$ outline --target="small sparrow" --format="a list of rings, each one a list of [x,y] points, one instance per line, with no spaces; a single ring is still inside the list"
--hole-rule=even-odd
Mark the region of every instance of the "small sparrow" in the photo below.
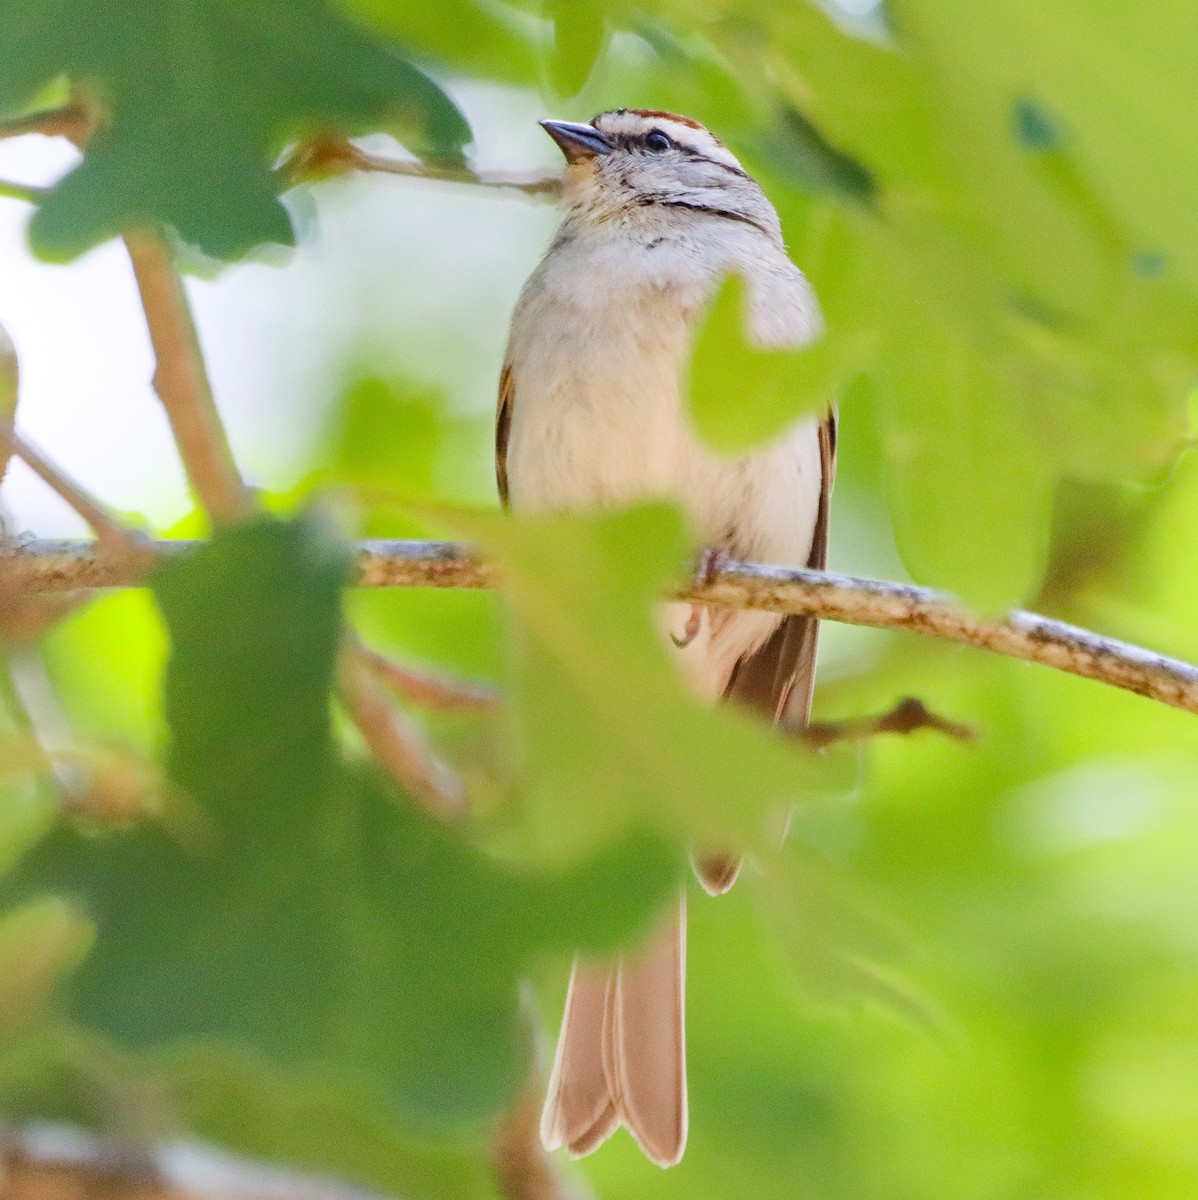
[[[523,513],[589,511],[664,497],[681,505],[706,564],[723,556],[823,569],[835,455],[835,414],[800,420],[768,446],[742,457],[722,457],[701,443],[688,416],[685,383],[695,327],[720,281],[732,273],[744,282],[748,337],[762,348],[800,347],[818,337],[822,321],[811,286],[787,256],[777,215],[759,186],[715,137],[696,121],[660,110],[618,109],[582,123],[541,122],[567,159],[563,191],[565,215],[550,248],[526,284],[515,310],[499,390],[496,447],[497,482],[503,503]],[[654,1163],[672,1166],[684,1152],[687,1129],[684,1015],[685,899],[645,947],[608,965],[575,961],[540,1130],[545,1145],[585,1156],[624,1124]],[[744,703],[786,727],[803,727],[811,702],[818,622],[811,618],[673,604],[662,609],[681,668],[701,696]],[[728,855],[697,858],[696,871],[709,894],[732,887],[740,863]],[[728,404],[752,403],[752,397],[732,394]]]

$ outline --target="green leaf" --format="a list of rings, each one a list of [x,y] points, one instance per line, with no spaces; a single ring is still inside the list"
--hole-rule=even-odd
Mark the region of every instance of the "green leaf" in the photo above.
[[[903,346],[894,348],[902,366],[876,388],[888,468],[887,487],[897,544],[906,566],[917,581],[951,591],[983,611],[998,612],[1032,595],[1042,578],[1047,559],[1053,477],[1044,447],[1023,415],[1019,402],[968,346],[923,324],[913,325]]]
[[[744,452],[778,435],[802,414],[819,411],[829,404],[844,368],[849,346],[826,332],[812,345],[799,349],[763,349],[750,343],[746,335],[746,307],[743,284],[737,276],[729,275],[718,290],[697,333],[688,378],[690,409],[697,431],[713,449],[728,454]]]
[[[515,646],[510,669],[510,748],[516,792],[501,815],[524,853],[569,861],[631,829],[656,828],[680,844],[748,848],[768,837],[768,822],[793,803],[811,799],[826,785],[828,768],[816,757],[785,743],[761,721],[729,706],[710,708],[689,694],[677,663],[671,662],[653,614],[684,561],[689,542],[677,511],[653,505],[593,518],[564,517],[512,520],[481,514],[442,512],[440,517],[478,542],[498,565],[515,625]]]
[[[270,836],[269,819],[283,819],[288,807],[309,813],[319,801],[332,758],[329,700],[340,633],[340,592],[348,570],[348,553],[312,520],[285,523],[266,518],[241,525],[158,572],[153,589],[169,630],[172,647],[165,680],[165,708],[172,736],[167,760],[174,780],[227,830],[240,825],[249,839]]]
[[[349,386],[340,402],[329,447],[329,470],[333,480],[359,489],[401,489],[406,496],[422,497],[431,490],[442,436],[450,421],[444,413],[444,401],[434,392],[416,387],[406,380],[392,384],[376,378],[364,378]]]
[[[607,44],[609,35],[604,3],[593,0],[545,0],[544,13],[553,25],[553,44],[548,63],[550,79],[559,95],[566,98],[573,97],[582,90]]]
[[[319,0],[137,0],[115,5],[96,0],[37,0],[0,12],[0,111],[13,111],[60,73],[100,101],[105,115],[81,164],[45,197],[29,231],[37,252],[50,259],[67,259],[124,230],[165,223],[208,255],[231,260],[263,242],[292,242],[292,232],[270,164],[286,138],[321,132],[349,132],[388,123],[417,154],[454,155],[470,135],[462,116],[436,84],[398,54],[388,51]]]
[[[415,4],[405,0],[337,0],[338,6],[422,57],[461,75],[482,76],[489,79],[528,86],[536,82],[538,71],[538,23],[516,20],[507,6],[497,7],[484,0],[439,0],[434,4]]]
[[[892,966],[907,942],[880,904],[867,902],[861,885],[793,840],[761,862],[760,895],[768,919],[807,995],[820,1003],[837,1005],[868,1000],[926,1026],[934,1023],[930,1006]]]
[[[400,1130],[369,1093],[296,1080],[280,1072],[264,1071],[259,1063],[211,1053],[195,1053],[169,1058],[160,1069],[163,1089],[196,1136],[261,1161],[285,1163],[297,1170],[339,1179],[412,1200],[496,1200],[497,1193],[487,1147],[482,1140],[433,1140],[423,1131]]]

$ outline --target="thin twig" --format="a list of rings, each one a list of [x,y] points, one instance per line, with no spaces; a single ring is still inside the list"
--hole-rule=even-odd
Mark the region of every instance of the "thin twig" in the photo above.
[[[987,620],[966,611],[950,596],[927,588],[794,568],[731,561],[704,586],[677,592],[677,599],[726,607],[812,615],[839,622],[923,634],[1046,666],[1123,689],[1198,714],[1198,666],[1030,612],[1015,610],[1002,621]],[[91,587],[137,587],[155,553],[178,553],[189,543],[158,542],[148,545],[144,564],[123,562],[92,543],[48,541],[15,546],[0,554],[0,581],[27,591],[57,591]],[[369,541],[358,544],[356,586],[483,588],[496,586],[496,573],[460,543],[414,541]]]
[[[5,438],[0,434],[0,439],[10,443],[14,454],[19,458],[90,526],[100,542],[105,543],[115,550],[134,550],[139,548],[142,540],[135,531],[121,524],[99,501],[52,462],[23,435],[14,431]]]
[[[363,658],[375,675],[401,696],[415,704],[448,712],[476,712],[493,710],[499,703],[499,695],[496,689],[479,682],[452,677],[442,673],[416,669],[364,647],[362,651]]]
[[[239,473],[213,397],[194,322],[181,279],[167,243],[154,234],[130,234],[125,240],[142,302],[156,361],[153,383],[165,411],[190,483],[205,510],[216,525],[247,516],[254,509],[253,494]]]
[[[810,724],[800,735],[801,740],[815,748],[822,748],[843,741],[857,741],[881,734],[908,734],[924,729],[931,729],[959,741],[974,741],[978,735],[976,728],[938,716],[928,709],[922,700],[912,697],[901,699],[890,711],[880,714]]]
[[[344,703],[372,754],[405,791],[442,819],[460,819],[468,814],[468,797],[465,787],[452,769],[430,749],[419,726],[383,694],[359,643],[349,638],[341,663],[340,691]]]
[[[357,171],[389,174],[403,177],[518,191],[527,195],[553,197],[561,192],[561,175],[528,174],[478,171],[461,164],[398,160],[367,152],[348,142],[330,139],[320,139],[300,144],[279,168],[280,175],[297,182],[326,175]]]

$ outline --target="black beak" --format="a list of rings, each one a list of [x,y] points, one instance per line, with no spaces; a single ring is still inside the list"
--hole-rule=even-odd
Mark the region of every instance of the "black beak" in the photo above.
[[[610,153],[614,148],[612,142],[601,132],[588,124],[548,120],[539,122],[559,146],[568,163],[574,163]]]

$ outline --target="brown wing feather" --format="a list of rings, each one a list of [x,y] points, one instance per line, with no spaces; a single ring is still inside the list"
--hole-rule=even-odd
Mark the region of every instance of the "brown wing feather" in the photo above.
[[[814,617],[792,615],[784,618],[771,638],[758,650],[740,661],[735,669],[724,696],[759,712],[787,730],[801,730],[807,724],[812,700],[819,621]],[[822,479],[817,518],[807,565],[811,569],[825,570],[827,559],[829,508],[835,473],[836,441],[836,412],[831,410],[819,429]],[[739,870],[739,859],[726,855],[703,856],[695,865],[696,873],[705,890],[712,894],[722,894],[734,884]]]
[[[803,728],[809,714],[813,684],[818,622],[816,618],[796,615],[784,618],[775,634],[757,651],[739,663],[725,693],[727,697],[767,715],[775,722],[793,729]],[[836,413],[831,411],[819,429],[822,478],[817,518],[807,565],[811,569],[825,570],[827,560],[830,499],[835,473],[836,437]]]
[[[509,492],[507,472],[507,453],[511,427],[515,395],[515,386],[514,375],[510,365],[505,363],[501,371],[499,384],[496,427],[495,461],[497,486],[501,503],[505,508],[509,506]]]

